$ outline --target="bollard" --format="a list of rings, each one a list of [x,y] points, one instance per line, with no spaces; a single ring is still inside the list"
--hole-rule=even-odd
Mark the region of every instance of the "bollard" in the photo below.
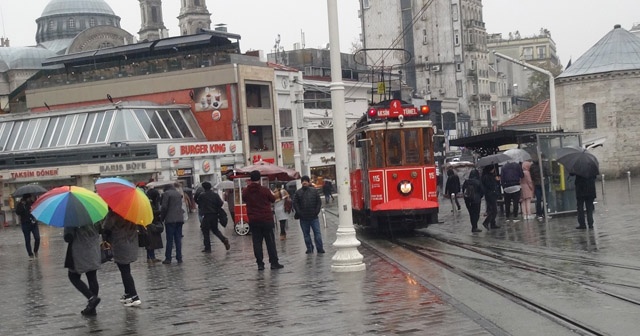
[[[605,174],[601,174],[601,184],[602,188],[601,193],[602,191],[603,200],[605,200]]]
[[[628,188],[628,193],[631,194],[631,172],[629,171],[627,171]]]
[[[455,193],[451,193],[450,197],[452,208],[452,212],[457,213],[457,208],[455,204],[455,199],[456,195]]]

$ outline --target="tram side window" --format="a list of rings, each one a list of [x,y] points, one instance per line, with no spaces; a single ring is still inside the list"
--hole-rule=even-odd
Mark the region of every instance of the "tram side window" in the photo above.
[[[387,166],[398,166],[402,165],[402,144],[401,135],[400,131],[389,131],[387,134],[386,150],[387,156]]]
[[[372,132],[371,135],[372,142],[371,149],[371,153],[370,157],[371,159],[370,163],[372,168],[379,168],[384,166],[384,140],[382,132]]]
[[[420,164],[420,149],[419,130],[415,129],[409,129],[404,131],[404,137],[405,159],[405,164],[410,165],[415,165]]]
[[[424,164],[434,164],[433,141],[433,132],[432,128],[424,128],[423,131],[423,148]]]

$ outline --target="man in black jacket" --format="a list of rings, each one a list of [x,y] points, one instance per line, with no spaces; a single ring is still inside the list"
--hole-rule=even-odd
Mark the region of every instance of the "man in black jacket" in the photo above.
[[[322,203],[320,195],[316,189],[311,187],[310,178],[306,175],[301,178],[302,188],[296,191],[294,195],[293,205],[295,212],[295,218],[300,220],[300,225],[303,233],[307,254],[313,253],[314,246],[311,237],[310,231],[313,230],[313,232],[317,253],[325,253],[322,240],[318,215],[320,212]]]
[[[596,187],[595,185],[596,177],[584,177],[575,175],[575,189],[577,204],[577,213],[579,226],[575,228],[581,230],[587,228],[585,224],[585,207],[586,209],[586,216],[588,228],[593,228],[594,222],[593,216],[594,206],[594,201],[596,197]]]
[[[202,184],[204,191],[195,195],[197,196],[195,200],[198,205],[199,213],[203,217],[201,225],[201,229],[204,237],[204,250],[201,252],[210,253],[211,251],[210,231],[224,243],[226,250],[230,250],[230,245],[228,239],[218,230],[218,223],[219,217],[224,211],[223,207],[223,202],[219,195],[211,190],[212,187],[210,182],[205,181]],[[225,213],[223,217],[227,217]]]

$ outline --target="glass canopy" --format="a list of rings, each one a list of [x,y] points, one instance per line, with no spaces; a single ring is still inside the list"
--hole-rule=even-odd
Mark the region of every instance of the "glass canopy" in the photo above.
[[[159,140],[186,139],[202,139],[203,135],[190,109],[152,108],[117,109],[53,116],[33,117],[29,119],[6,121],[0,120],[0,153],[41,150],[80,146],[92,146],[108,144],[116,142],[134,143],[155,142]]]

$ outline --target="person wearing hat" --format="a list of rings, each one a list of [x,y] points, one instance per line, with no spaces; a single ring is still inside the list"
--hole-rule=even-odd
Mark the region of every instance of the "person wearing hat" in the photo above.
[[[21,228],[23,232],[25,241],[25,246],[30,260],[38,256],[38,252],[40,243],[40,237],[38,223],[31,213],[31,207],[34,203],[34,199],[31,194],[24,194],[16,206],[16,214],[19,216],[21,224]],[[34,245],[32,251],[31,238],[31,234],[33,234],[34,240]]]
[[[302,188],[296,191],[294,195],[293,205],[296,219],[300,219],[300,224],[303,234],[306,247],[306,253],[309,254],[313,253],[314,247],[310,231],[313,231],[313,239],[315,242],[315,248],[318,254],[325,253],[322,240],[318,215],[321,211],[322,203],[320,195],[316,188],[312,187],[309,176],[306,175],[301,178]]]
[[[280,269],[285,267],[279,263],[276,247],[274,231],[275,225],[272,212],[272,205],[275,201],[275,197],[269,188],[265,187],[260,184],[261,175],[259,171],[255,170],[250,173],[251,183],[243,190],[242,195],[246,205],[250,229],[252,233],[253,250],[258,266],[258,270],[264,270],[262,241],[264,240],[268,252],[271,269]]]

